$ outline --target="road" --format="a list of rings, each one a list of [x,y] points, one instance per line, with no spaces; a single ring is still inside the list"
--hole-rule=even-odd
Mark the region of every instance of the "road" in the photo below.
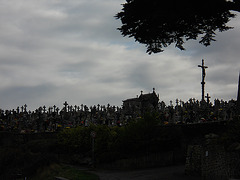
[[[148,169],[128,171],[110,170],[100,170],[92,171],[92,173],[96,174],[99,176],[100,180],[147,180],[199,180],[202,178],[200,177],[190,177],[185,175],[184,172],[184,165],[180,165],[178,166],[162,167],[160,168]]]

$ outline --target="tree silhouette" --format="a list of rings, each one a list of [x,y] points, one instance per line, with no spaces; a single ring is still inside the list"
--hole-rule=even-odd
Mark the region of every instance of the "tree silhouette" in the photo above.
[[[172,1],[164,0],[128,0],[123,6],[123,10],[114,16],[122,21],[122,25],[119,29],[123,36],[133,37],[138,42],[146,45],[147,51],[148,54],[162,52],[164,47],[166,47],[173,43],[181,50],[184,50],[183,44],[190,39],[196,40],[200,35],[201,38],[200,43],[206,46],[210,45],[211,41],[215,41],[216,30],[221,32],[233,28],[227,26],[226,23],[230,21],[230,19],[235,17],[231,10],[240,12],[240,0],[203,0],[199,1],[185,0]]]

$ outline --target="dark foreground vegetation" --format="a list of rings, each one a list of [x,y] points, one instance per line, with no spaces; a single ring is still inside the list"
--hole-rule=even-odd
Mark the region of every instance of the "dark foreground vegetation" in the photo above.
[[[23,177],[27,177],[32,178],[45,169],[61,172],[63,167],[56,164],[63,163],[92,167],[95,165],[98,167],[103,164],[107,164],[122,159],[129,159],[133,157],[137,157],[150,156],[151,154],[173,152],[175,158],[167,164],[184,163],[186,150],[188,144],[200,143],[206,134],[214,133],[219,135],[218,141],[228,149],[234,143],[240,142],[240,121],[236,119],[232,121],[224,122],[216,124],[203,123],[196,125],[172,125],[163,126],[159,125],[160,120],[158,114],[147,114],[143,117],[133,121],[126,126],[118,127],[109,127],[105,125],[91,125],[87,127],[80,126],[76,128],[68,129],[54,133],[32,134],[14,134],[7,132],[1,132],[0,146],[0,179],[15,179]],[[93,142],[94,138],[94,153],[92,152]],[[93,131],[96,137],[91,136]],[[94,164],[92,158],[94,154]]]

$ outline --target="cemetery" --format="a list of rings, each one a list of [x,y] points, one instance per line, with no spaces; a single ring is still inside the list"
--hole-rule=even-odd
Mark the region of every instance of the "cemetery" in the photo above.
[[[0,152],[1,169],[0,178],[7,178],[12,177],[17,174],[27,177],[33,176],[39,168],[51,165],[53,163],[62,163],[85,166],[93,168],[100,167],[110,169],[129,169],[158,167],[179,164],[185,164],[185,174],[191,176],[200,176],[206,178],[211,177],[211,179],[222,177],[226,178],[233,177],[240,177],[240,140],[240,132],[239,134],[240,122],[239,116],[240,110],[240,86],[239,84],[237,100],[233,100],[225,101],[216,99],[212,102],[208,93],[204,95],[205,77],[205,70],[207,68],[202,60],[202,65],[198,66],[202,68],[202,101],[192,98],[185,102],[179,99],[171,101],[169,105],[160,100],[160,95],[156,93],[155,87],[150,93],[144,93],[142,90],[137,97],[124,100],[121,107],[106,105],[95,105],[89,107],[83,104],[79,105],[70,105],[66,100],[61,108],[54,105],[50,107],[42,106],[34,111],[29,111],[26,104],[11,110],[0,110],[0,141],[1,145]],[[12,157],[16,157],[10,164],[9,162]]]
[[[188,99],[190,100],[186,102],[176,99],[175,106],[171,100],[170,105],[166,106],[165,102],[161,101],[159,102],[158,96],[153,89],[153,93],[142,94],[137,98],[128,99],[123,101],[123,107],[117,107],[109,105],[99,105],[88,107],[85,105],[76,106],[68,105],[66,100],[63,107],[56,107],[55,105],[51,107],[40,107],[34,111],[27,111],[27,105],[23,105],[20,109],[18,106],[16,110],[0,110],[0,125],[1,131],[7,131],[19,133],[51,132],[58,131],[65,128],[71,128],[79,126],[89,126],[91,123],[94,124],[112,126],[123,126],[133,119],[138,119],[146,112],[157,112],[161,118],[159,125],[182,124],[198,123],[233,120],[233,118],[237,116],[237,100],[232,100],[226,101],[215,99],[213,105],[209,99],[209,94],[207,97],[207,101],[199,101],[194,98]]]

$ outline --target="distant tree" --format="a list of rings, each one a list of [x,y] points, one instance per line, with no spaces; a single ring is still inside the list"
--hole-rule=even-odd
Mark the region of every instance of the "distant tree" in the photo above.
[[[216,30],[221,32],[233,28],[227,26],[226,23],[230,21],[230,19],[236,16],[230,11],[240,11],[240,0],[198,0],[200,1],[186,0],[171,1],[165,0],[126,0],[127,2],[123,5],[123,9],[115,17],[121,20],[122,25],[119,29],[123,36],[134,37],[136,41],[146,45],[147,51],[148,54],[162,52],[164,47],[166,47],[173,43],[181,50],[184,50],[183,44],[190,39],[196,40],[200,35],[201,37],[200,43],[206,46],[210,45],[211,41],[215,41]]]

